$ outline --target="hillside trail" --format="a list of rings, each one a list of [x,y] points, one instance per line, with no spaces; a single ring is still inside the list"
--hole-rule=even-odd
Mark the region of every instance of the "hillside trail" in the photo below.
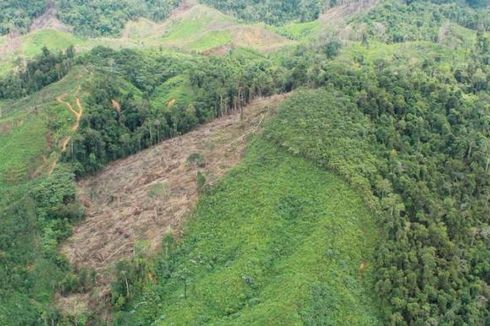
[[[79,127],[81,119],[84,113],[84,109],[81,103],[80,97],[78,97],[81,87],[79,86],[75,94],[77,107],[79,108],[77,112],[70,103],[64,100],[68,95],[66,93],[57,97],[56,101],[66,106],[67,110],[75,117],[75,122],[70,128],[71,132],[73,133],[77,131]],[[68,145],[71,140],[72,136],[67,136],[61,141],[60,150],[60,154],[66,152]],[[57,165],[59,158],[58,158],[53,161],[48,171],[48,175],[51,175]]]
[[[256,99],[243,110],[243,114],[236,112],[214,120],[186,134],[169,139],[134,155],[114,162],[97,174],[80,181],[78,185],[78,196],[86,210],[86,217],[82,222],[74,227],[72,235],[61,246],[61,251],[76,269],[87,268],[97,271],[96,287],[89,293],[57,296],[58,307],[69,314],[96,309],[104,315],[104,311],[108,311],[106,303],[110,301],[110,285],[114,264],[121,260],[129,259],[135,255],[135,248],[143,248],[144,255],[152,255],[160,249],[162,241],[167,234],[173,234],[178,240],[182,235],[183,224],[199,199],[197,180],[198,173],[204,174],[208,185],[214,185],[231,169],[241,161],[250,137],[260,132],[264,123],[275,111],[278,106],[289,94],[285,94]],[[191,158],[197,156],[202,159],[200,163],[193,163]]]

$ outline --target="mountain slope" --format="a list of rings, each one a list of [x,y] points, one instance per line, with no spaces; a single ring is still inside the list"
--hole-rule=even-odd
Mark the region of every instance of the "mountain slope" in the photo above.
[[[8,73],[18,59],[30,59],[36,55],[40,54],[43,47],[47,47],[53,51],[65,49],[73,45],[78,52],[85,52],[97,46],[107,46],[115,49],[128,48],[151,50],[159,50],[167,48],[190,52],[211,53],[223,54],[236,47],[244,47],[267,52],[293,43],[288,38],[279,35],[260,24],[252,25],[238,22],[233,18],[203,5],[191,5],[173,13],[168,20],[158,23],[142,18],[127,23],[120,37],[100,37],[90,38],[80,37],[63,29],[54,29],[50,27],[33,31],[24,35],[14,34],[0,37],[0,75]]]
[[[167,246],[157,259],[153,268],[146,272],[150,277],[147,285],[135,303],[117,317],[119,321],[131,324],[172,324],[205,323],[290,325],[307,323],[316,324],[356,324],[375,325],[380,324],[378,309],[372,296],[372,250],[377,237],[374,221],[359,196],[335,176],[319,169],[309,162],[289,155],[263,140],[255,140],[247,152],[244,162],[202,197],[186,228],[183,241],[173,246],[166,240]],[[132,272],[123,265],[119,269],[119,280],[113,287],[113,298],[116,307],[125,307],[126,296],[123,273],[130,277],[130,292],[136,291]],[[138,307],[132,314],[133,307]]]

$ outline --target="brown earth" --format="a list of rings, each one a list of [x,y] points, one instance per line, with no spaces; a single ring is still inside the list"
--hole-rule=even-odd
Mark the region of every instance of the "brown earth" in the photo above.
[[[53,0],[47,0],[46,11],[40,16],[34,19],[30,27],[29,26],[29,31],[31,32],[43,29],[53,29],[67,32],[71,31],[71,28],[65,25],[60,21],[56,17],[57,13],[54,5]],[[6,37],[4,44],[0,46],[0,58],[4,58],[13,55],[18,50],[22,47],[22,35],[17,31],[11,31]]]
[[[379,0],[357,0],[353,1],[346,1],[346,3],[338,6],[333,7],[328,10],[320,16],[320,22],[330,25],[336,25],[340,23],[345,23],[347,19],[359,13],[367,11],[373,7],[377,4]]]
[[[349,19],[361,13],[365,13],[374,7],[380,0],[345,0],[340,5],[330,8],[321,15],[319,19],[324,28],[326,33],[333,31],[343,40],[359,40],[364,31],[364,27],[356,25],[349,24]]]
[[[53,0],[46,0],[46,11],[40,16],[33,20],[29,30],[34,31],[42,29],[53,29],[67,32],[71,31],[71,28],[62,23],[57,17],[57,11],[54,5]]]
[[[71,132],[75,132],[78,130],[80,123],[84,110],[79,97],[76,97],[76,103],[79,111],[74,110],[72,104],[63,100],[68,94],[64,94],[56,98],[58,102],[66,106],[67,109],[74,115],[75,119],[74,124],[70,127]],[[64,153],[67,149],[70,141],[71,141],[71,136],[66,136],[61,140],[60,147],[60,153]],[[58,162],[58,158],[51,162],[48,171],[48,175],[51,175],[56,167]],[[81,88],[79,87],[76,94],[78,94]]]
[[[76,268],[86,267],[94,269],[98,275],[96,289],[91,297],[86,294],[58,298],[59,305],[66,311],[81,310],[81,301],[104,302],[109,293],[110,271],[115,262],[132,256],[137,245],[146,245],[147,254],[151,254],[158,250],[164,236],[171,233],[178,239],[181,235],[183,224],[198,199],[198,190],[196,178],[198,172],[204,173],[208,184],[212,185],[240,161],[249,137],[259,131],[264,121],[287,95],[278,95],[268,98],[258,99],[244,109],[243,118],[238,112],[215,120],[182,136],[176,137],[130,157],[112,163],[95,176],[87,178],[79,183],[79,198],[86,208],[86,219],[74,228],[73,234],[62,246],[61,251]],[[193,164],[187,159],[193,154],[199,154],[204,160],[204,164]]]

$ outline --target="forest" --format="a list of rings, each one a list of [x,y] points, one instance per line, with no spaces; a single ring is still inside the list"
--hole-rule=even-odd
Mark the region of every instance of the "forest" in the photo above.
[[[96,48],[81,61],[87,65],[92,64],[102,69],[110,61],[112,70],[118,75],[130,81],[135,91],[122,94],[111,76],[101,77],[90,87],[92,95],[89,101],[91,112],[83,117],[80,131],[64,156],[64,160],[76,166],[76,175],[80,176],[97,171],[109,162],[138,152],[165,139],[188,132],[198,125],[233,111],[241,110],[244,106],[257,96],[268,96],[284,90],[284,70],[276,66],[269,60],[258,57],[253,60],[244,58],[239,54],[231,54],[226,57],[201,58],[188,62],[163,56],[143,57],[141,53],[129,50],[117,52],[104,48]],[[160,86],[180,76],[188,84],[184,99],[170,106],[153,100]],[[113,98],[122,104],[120,112],[109,110]]]
[[[46,1],[44,0],[23,1],[11,0],[3,0],[0,4],[0,36],[12,32],[17,32],[24,33],[28,31],[33,19],[43,14],[46,9]]]
[[[207,184],[204,158],[196,181],[200,199],[180,238],[165,237],[159,254],[149,257],[136,254],[114,265],[113,280],[104,301],[111,311],[111,322],[119,325],[253,323],[306,325],[367,324],[367,325],[486,325],[490,321],[490,13],[486,1],[388,0],[347,20],[358,36],[346,40],[341,32],[321,34],[268,53],[228,46],[226,54],[213,55],[175,49],[126,49],[97,46],[89,50],[70,46],[59,53],[44,47],[39,55],[18,63],[15,69],[0,78],[0,149],[8,148],[17,141],[22,155],[28,153],[35,131],[40,146],[28,160],[15,156],[10,168],[5,155],[0,162],[0,325],[70,324],[99,325],[105,322],[96,310],[68,316],[55,303],[55,298],[89,294],[97,284],[97,271],[71,266],[58,249],[84,218],[86,209],[77,196],[77,182],[97,174],[112,162],[133,155],[171,138],[183,135],[215,119],[234,113],[241,116],[252,101],[277,94],[288,95],[269,120],[264,122],[263,131],[246,139],[250,141],[242,162],[216,183]],[[59,18],[84,38],[119,34],[125,23],[139,16],[162,22],[180,3],[174,0],[83,1],[56,0],[62,14]],[[344,1],[204,1],[201,2],[247,21],[277,25],[315,21],[326,10]],[[14,0],[0,4],[0,35],[15,30],[26,34],[30,21],[44,12],[45,1],[34,1],[29,6]],[[61,102],[81,100],[86,110],[74,129],[72,116]],[[53,169],[42,175],[39,168],[54,162]],[[20,158],[31,161],[17,173]],[[55,146],[66,140],[66,151]]]
[[[46,86],[62,79],[69,71],[74,61],[75,51],[73,47],[67,48],[65,52],[53,53],[48,49],[44,47],[41,55],[27,62],[24,66],[19,66],[18,73],[10,74],[0,80],[0,99],[13,99],[20,98],[38,91]]]
[[[105,36],[118,34],[123,28],[126,22],[137,17],[145,17],[157,21],[161,21],[168,17],[172,10],[178,6],[180,0],[146,0],[142,1],[132,0],[124,0],[120,1],[114,0],[92,0],[88,1],[82,0],[56,0],[56,6],[60,12],[59,17],[63,22],[72,26],[77,34],[88,36]]]

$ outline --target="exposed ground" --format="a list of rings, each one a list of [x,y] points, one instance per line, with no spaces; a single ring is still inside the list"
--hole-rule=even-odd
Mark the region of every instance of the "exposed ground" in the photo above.
[[[80,38],[70,32],[70,27],[62,24],[56,17],[56,13],[54,7],[48,7],[46,13],[36,19],[33,23],[28,34],[13,33],[0,37],[0,76],[7,73],[14,67],[16,58],[29,59],[40,53],[44,45],[53,51],[63,50],[72,45],[80,52],[88,51],[97,46],[104,46],[116,49],[127,48],[150,49],[166,48],[197,52],[206,54],[216,54],[227,53],[221,48],[238,47],[248,47],[261,51],[270,51],[293,43],[289,39],[267,29],[263,24],[245,24],[212,8],[190,1],[186,1],[164,22],[158,23],[142,18],[128,22],[120,37],[103,37],[86,39]]]
[[[63,100],[68,94],[63,94],[55,99],[60,103],[66,106],[67,110],[75,116],[75,123],[70,127],[71,132],[75,132],[78,130],[80,123],[84,110],[79,97],[77,96],[76,100],[78,111],[74,110],[72,104]],[[71,138],[70,134],[61,140],[60,147],[60,154],[66,151]],[[57,165],[58,159],[55,159],[51,164],[47,174],[51,175]],[[77,90],[77,95],[80,91],[80,85]]]
[[[159,248],[164,236],[171,233],[178,238],[181,234],[184,221],[198,199],[198,188],[196,178],[199,171],[205,175],[208,184],[214,183],[240,161],[249,136],[259,131],[264,121],[286,95],[279,95],[268,98],[258,99],[245,108],[242,119],[238,113],[223,117],[200,127],[189,133],[166,141],[154,147],[122,160],[112,163],[97,175],[79,182],[79,197],[87,209],[86,219],[74,228],[73,235],[64,243],[61,250],[76,268],[87,267],[95,269],[98,273],[96,302],[101,302],[108,293],[109,276],[108,272],[116,261],[133,256],[136,245],[146,245],[149,254],[154,253]],[[78,295],[67,298],[59,298],[58,302],[68,312],[81,309],[80,302],[87,299],[88,295]],[[199,161],[203,158],[202,162],[188,162],[192,154]]]
[[[349,24],[349,19],[361,13],[366,13],[377,4],[379,0],[361,0],[357,1],[347,1],[347,3],[334,7],[328,10],[320,16],[319,20],[326,30],[335,30],[342,39],[359,39],[363,31],[359,26],[352,26]]]
[[[174,48],[195,50],[201,52],[225,46],[248,47],[264,51],[268,51],[292,43],[288,39],[269,30],[260,24],[243,24],[215,9],[195,3],[188,2],[176,10],[168,19],[161,23],[156,23],[143,18],[128,23],[122,33],[122,38],[130,42],[139,41],[148,46],[155,46],[160,45]]]
[[[379,0],[361,0],[357,1],[350,1],[345,4],[338,6],[333,7],[325,12],[320,17],[320,21],[327,24],[332,25],[343,23],[348,19],[357,14],[367,11],[376,5]]]
[[[57,13],[52,0],[47,0],[47,8],[45,12],[34,20],[29,28],[29,32],[33,32],[46,29],[65,32],[69,32],[71,28],[65,25],[57,19],[56,14]],[[25,41],[21,34],[15,31],[14,31],[5,36],[4,42],[0,44],[0,59],[13,55],[16,52],[21,49],[24,41]]]
[[[35,19],[32,23],[30,27],[30,31],[33,31],[43,29],[52,29],[66,32],[71,31],[71,28],[62,23],[57,17],[57,11],[54,5],[53,0],[47,0],[46,4],[47,9],[43,14]]]

